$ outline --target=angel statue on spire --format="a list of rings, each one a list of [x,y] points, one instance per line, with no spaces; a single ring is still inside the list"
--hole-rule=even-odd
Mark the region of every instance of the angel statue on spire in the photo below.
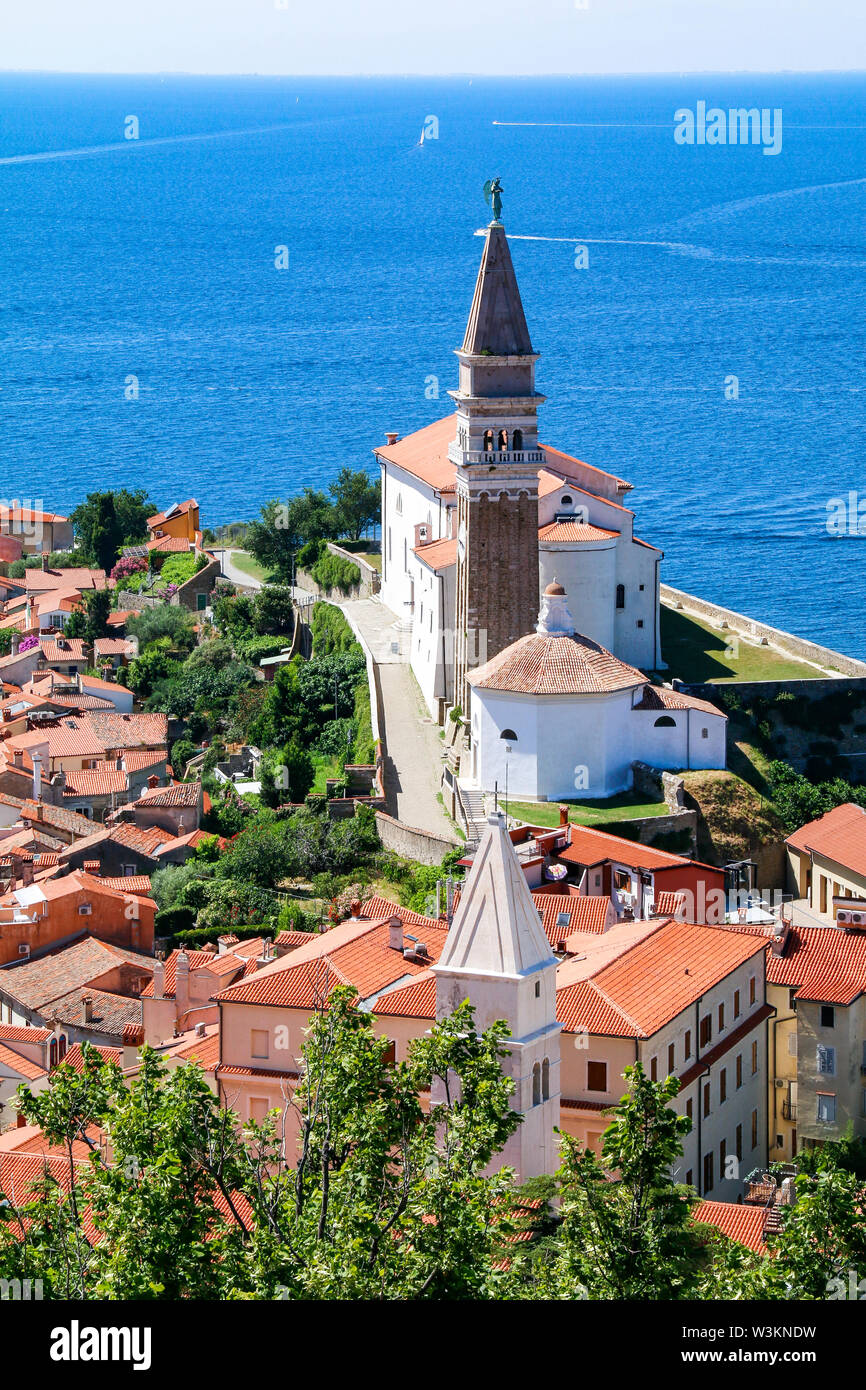
[[[501,200],[502,187],[498,176],[484,183],[483,192],[486,203],[492,210],[494,222],[501,222],[502,198]]]

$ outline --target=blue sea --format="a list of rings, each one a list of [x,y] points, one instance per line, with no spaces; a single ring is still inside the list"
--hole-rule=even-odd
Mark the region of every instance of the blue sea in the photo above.
[[[253,516],[265,499],[328,483],[342,465],[373,469],[371,449],[391,430],[404,434],[446,413],[481,248],[475,233],[490,218],[480,194],[484,180],[499,174],[504,188],[503,213],[539,363],[544,441],[630,480],[639,534],[665,549],[665,581],[865,658],[866,536],[827,534],[828,501],[843,498],[852,532],[866,528],[864,337],[866,262],[866,76],[700,75],[658,78],[325,80],[0,74],[0,497],[36,497],[63,513],[96,486],[145,485],[161,507],[194,493],[208,525]],[[698,104],[782,109],[783,145],[775,157],[754,146],[682,146],[673,141],[674,111]]]

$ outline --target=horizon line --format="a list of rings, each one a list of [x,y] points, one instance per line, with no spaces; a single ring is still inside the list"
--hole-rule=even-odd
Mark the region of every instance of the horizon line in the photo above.
[[[417,79],[470,79],[493,83],[508,80],[527,80],[553,78],[573,79],[623,77],[689,78],[699,76],[866,76],[866,67],[846,68],[728,68],[662,69],[639,70],[516,72],[492,75],[486,72],[471,71],[429,72],[420,71],[392,72],[379,71],[292,73],[245,72],[221,70],[202,72],[185,69],[124,70],[118,69],[105,70],[52,68],[0,67],[0,76],[15,75],[44,75],[106,77],[183,77],[195,78],[234,77],[245,79],[301,81],[307,80],[388,79],[398,80]]]

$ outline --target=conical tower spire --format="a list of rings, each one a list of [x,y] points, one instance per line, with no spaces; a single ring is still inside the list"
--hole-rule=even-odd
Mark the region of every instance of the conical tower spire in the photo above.
[[[560,1025],[556,1017],[556,963],[503,816],[497,812],[489,817],[440,960],[431,968],[436,980],[436,1017],[448,1016],[467,997],[473,1006],[478,1032],[503,1018],[511,1028],[502,1070],[513,1080],[512,1105],[524,1118],[491,1167],[514,1166],[520,1181],[556,1170],[558,1158],[555,1130],[560,1121]],[[434,1078],[431,1103],[442,1104],[446,1095],[440,1078]]]
[[[434,972],[459,971],[517,977],[557,964],[502,815],[497,812],[490,816],[444,947]]]
[[[524,356],[534,353],[531,342],[505,230],[501,223],[494,222],[488,227],[462,351],[471,354],[483,353],[498,356]]]

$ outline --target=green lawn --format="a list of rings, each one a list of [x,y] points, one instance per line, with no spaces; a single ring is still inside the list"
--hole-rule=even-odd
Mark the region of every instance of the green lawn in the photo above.
[[[231,562],[237,569],[263,582],[272,582],[272,577],[266,569],[249,553],[242,551],[233,551],[230,557]]]
[[[820,678],[822,673],[815,667],[784,656],[770,648],[750,644],[733,632],[715,629],[704,621],[662,604],[661,609],[661,648],[668,670],[661,673],[666,681],[676,677],[688,683],[776,680]]]
[[[598,827],[624,820],[667,815],[667,805],[663,802],[646,802],[634,793],[624,793],[607,799],[590,799],[579,802],[569,802],[569,820],[575,823]],[[555,826],[559,824],[559,803],[526,803],[509,801],[508,809],[510,816],[540,826]]]
[[[364,560],[375,569],[381,573],[382,565],[382,559],[381,552],[360,552],[355,552],[359,558]]]

